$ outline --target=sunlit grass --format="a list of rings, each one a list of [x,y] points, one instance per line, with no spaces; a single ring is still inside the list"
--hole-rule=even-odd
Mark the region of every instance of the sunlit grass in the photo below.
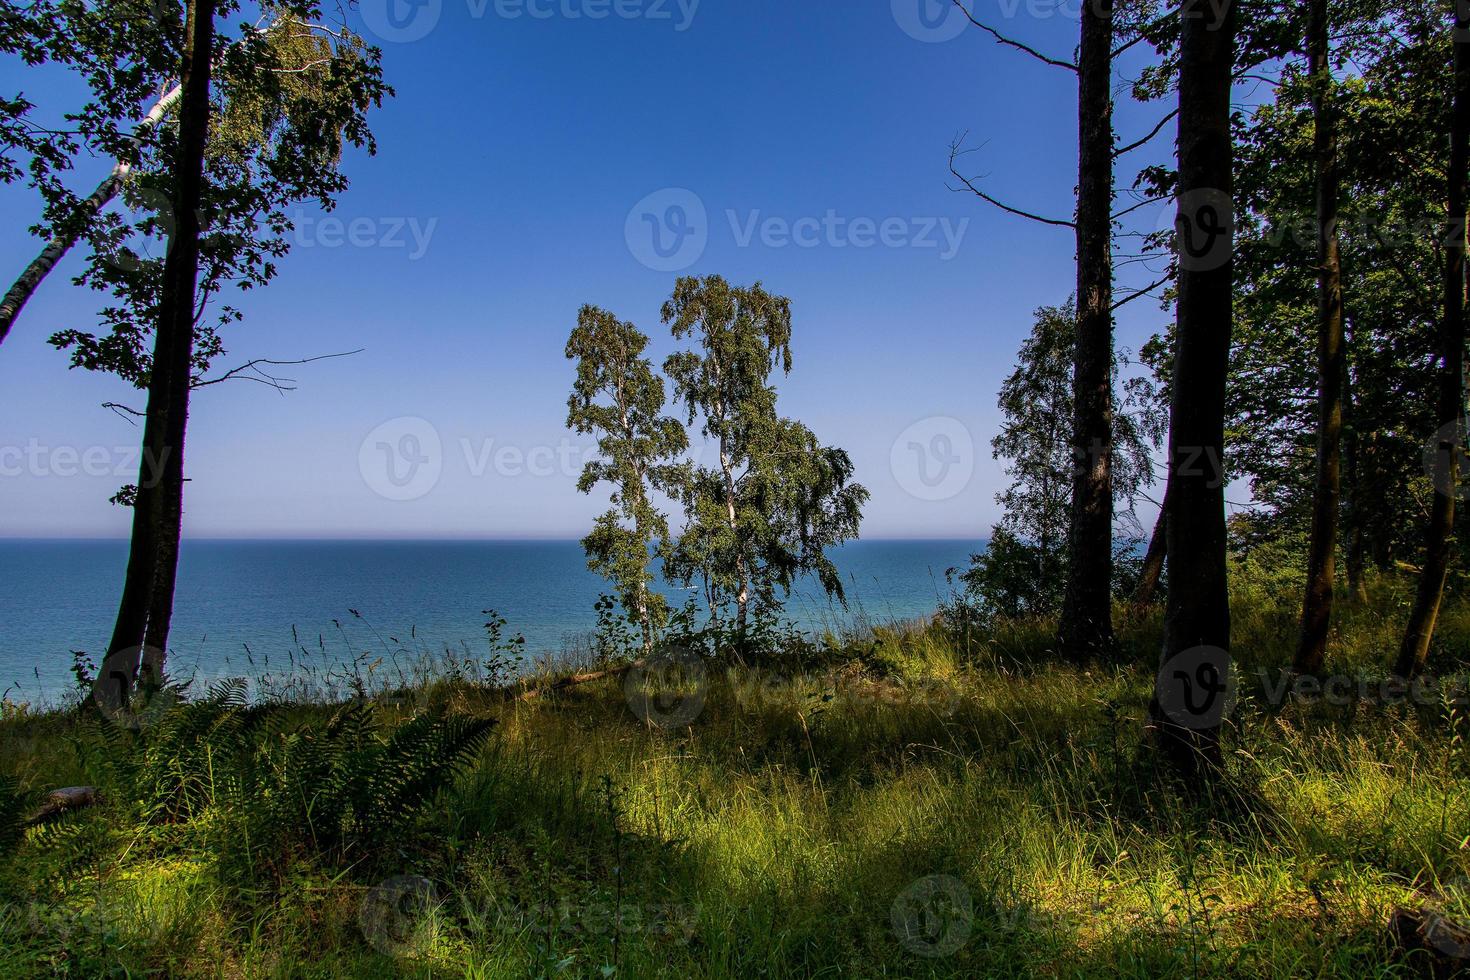
[[[1045,624],[1010,624],[983,648],[959,649],[936,627],[877,630],[844,662],[758,673],[711,668],[694,724],[665,731],[631,712],[621,680],[600,681],[535,701],[511,701],[468,683],[442,684],[414,702],[499,717],[494,735],[467,772],[403,835],[337,864],[303,850],[270,887],[233,880],[209,849],[211,808],[184,825],[143,826],[125,797],[28,834],[3,871],[8,910],[0,934],[0,973],[166,972],[175,975],[952,976],[1362,975],[1393,970],[1386,923],[1395,907],[1418,908],[1470,872],[1470,762],[1464,705],[1269,704],[1248,679],[1231,725],[1228,782],[1218,796],[1188,800],[1154,764],[1141,735],[1151,670],[1102,664],[1086,670],[1025,659],[1049,643]],[[54,716],[6,718],[0,766],[31,790],[72,783],[127,786],[95,768],[108,759],[97,730]],[[927,957],[894,934],[894,903],[919,880],[937,874],[959,882],[971,904],[960,941]],[[1382,673],[1398,617],[1391,583],[1378,584],[1373,607],[1344,609],[1334,649],[1335,670]],[[1240,657],[1248,666],[1281,666],[1289,659],[1291,603],[1256,595],[1236,599]],[[379,884],[416,875],[432,890],[403,902],[386,933],[364,911]],[[1156,650],[1157,614],[1124,618],[1123,651]],[[1470,621],[1459,603],[1447,609],[1441,642],[1461,643]],[[378,710],[395,717],[417,710],[402,702]]]

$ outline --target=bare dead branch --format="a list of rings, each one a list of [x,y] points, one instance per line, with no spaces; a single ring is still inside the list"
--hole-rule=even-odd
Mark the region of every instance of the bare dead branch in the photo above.
[[[1075,222],[1042,216],[1008,205],[994,198],[978,188],[971,179],[964,176],[957,170],[956,163],[958,157],[969,151],[961,149],[962,138],[951,145],[949,167],[950,173],[957,179],[962,182],[969,191],[997,208],[1013,215],[1029,219],[1044,224],[1075,229]],[[959,192],[962,188],[950,187],[950,190]]]
[[[1133,291],[1126,296],[1114,302],[1110,308],[1111,311],[1116,311],[1127,303],[1146,295],[1152,295],[1153,290],[1168,283],[1173,279],[1173,275],[1166,275],[1148,286],[1138,290]]]
[[[1046,64],[1076,72],[1080,71],[1075,63],[1050,57],[1023,43],[1002,34],[993,28],[977,19],[965,6],[962,0],[953,0],[954,4],[963,12],[971,24],[990,34],[998,43],[1021,51]]]
[[[1116,221],[1135,211],[1154,203],[1171,199],[1169,195],[1156,195],[1158,196],[1147,197],[1130,206],[1112,215],[1112,220]]]
[[[130,416],[137,417],[143,417],[146,413],[116,402],[104,402],[101,407],[111,410],[126,420],[131,424],[137,425]]]
[[[100,801],[100,795],[95,786],[72,786],[56,789],[49,793],[39,810],[24,821],[27,827],[35,826],[52,820],[67,812],[91,806]]]
[[[1155,127],[1146,135],[1140,139],[1114,150],[1114,157],[1118,158],[1145,145],[1158,135],[1169,122],[1178,116],[1179,111],[1177,107],[1163,117]]]
[[[234,379],[252,381],[264,384],[282,392],[295,390],[295,379],[276,376],[265,370],[263,366],[273,367],[305,364],[317,361],[354,355],[365,350],[360,348],[352,351],[334,353],[293,360],[280,360],[265,358],[257,358],[229,370],[218,377],[210,379],[199,379],[190,384],[192,388],[201,388]]]
[[[631,663],[605,670],[577,673],[564,676],[538,687],[532,687],[522,690],[514,688],[507,689],[504,696],[509,700],[530,701],[539,699],[545,694],[564,690],[570,687],[606,678],[623,676],[633,669],[645,667],[645,661],[638,660]]]

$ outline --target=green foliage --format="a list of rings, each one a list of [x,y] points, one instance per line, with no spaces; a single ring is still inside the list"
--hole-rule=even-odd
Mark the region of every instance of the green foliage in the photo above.
[[[1344,411],[1342,541],[1382,570],[1417,558],[1430,491],[1424,475],[1423,451],[1434,430],[1435,347],[1446,223],[1444,194],[1450,85],[1450,5],[1439,0],[1394,4],[1333,2],[1328,13],[1334,26],[1332,105],[1338,116],[1341,211],[1338,230],[1342,258],[1348,380]],[[1281,84],[1254,110],[1237,118],[1235,318],[1227,396],[1226,465],[1231,480],[1247,480],[1255,504],[1251,535],[1295,539],[1309,526],[1316,444],[1316,205],[1311,153],[1314,128],[1305,63],[1293,56],[1281,65]],[[1162,390],[1167,390],[1174,345],[1166,333],[1141,352]]]
[[[994,616],[1018,618],[1053,614],[1060,608],[1067,571],[1072,479],[1075,465],[1071,440],[1073,413],[1071,382],[1076,321],[1075,304],[1037,309],[1032,330],[1018,352],[1018,366],[1003,383],[998,401],[1004,420],[991,445],[995,458],[1007,460],[1006,472],[1013,482],[996,497],[1004,512],[983,553],[973,555],[970,568],[958,576],[965,590],[950,615],[976,615],[982,623]],[[1132,518],[1135,499],[1154,476],[1150,450],[1162,439],[1164,424],[1153,387],[1133,378],[1114,407],[1113,489],[1123,517]],[[1130,546],[1121,546],[1114,565],[1114,591],[1124,592],[1137,563]],[[1143,532],[1134,519],[1133,537]]]
[[[385,734],[375,710],[362,701],[341,706],[327,720],[267,725],[260,737],[215,786],[225,801],[219,828],[220,861],[239,875],[263,870],[281,876],[296,857],[309,852],[338,863],[356,860],[387,848],[408,819],[425,807],[461,773],[487,737],[494,720],[436,713],[420,714]]]
[[[749,625],[751,605],[776,610],[798,575],[812,574],[828,594],[845,603],[841,579],[825,550],[857,536],[868,490],[853,481],[853,462],[844,450],[823,445],[804,424],[778,415],[776,390],[769,378],[775,368],[790,373],[791,301],[767,292],[760,284],[739,288],[714,275],[680,278],[662,313],[676,340],[693,339],[695,348],[670,354],[663,365],[692,423],[699,418],[702,434],[718,452],[717,466],[690,466],[680,489],[687,523],[664,562],[670,576],[686,585],[698,580],[703,584],[712,615],[728,600],[734,603],[737,630],[743,633]]]
[[[650,651],[667,614],[664,597],[651,589],[650,553],[656,544],[662,553],[669,549],[668,517],[653,504],[652,493],[675,491],[683,478],[676,460],[687,447],[687,435],[677,419],[662,415],[666,399],[663,380],[654,373],[652,362],[643,355],[649,339],[633,325],[595,307],[584,306],[566,347],[566,357],[577,362],[577,374],[568,404],[567,425],[579,433],[597,433],[599,457],[585,464],[577,488],[587,494],[600,482],[612,484],[612,508],[599,517],[582,543],[590,566],[617,585],[625,610],[641,625],[644,651]]]
[[[486,633],[488,656],[482,665],[486,679],[493,685],[507,684],[524,666],[526,639],[519,631],[508,637],[504,633],[508,621],[494,609],[488,609],[481,612],[487,618],[483,626]]]
[[[229,284],[244,291],[270,284],[291,245],[289,208],[308,201],[330,210],[348,182],[339,165],[347,145],[376,152],[366,114],[392,92],[382,81],[379,52],[349,31],[324,25],[316,4],[267,5],[261,26],[241,25],[237,37],[224,32],[233,3],[219,7],[218,57],[213,77],[210,139],[201,204],[200,297],[193,368],[197,384],[224,349],[220,328],[241,319],[237,308],[221,304],[211,321],[201,311]],[[83,76],[95,98],[82,115],[84,146],[103,159],[119,159],[130,166],[120,194],[136,214],[106,211],[89,219],[81,196],[66,188],[55,171],[35,179],[46,218],[35,230],[48,235],[55,226],[80,224],[93,252],[76,281],[110,296],[100,315],[104,331],[68,327],[53,334],[51,344],[70,353],[71,366],[114,373],[136,387],[146,387],[151,367],[149,335],[158,314],[164,253],[171,232],[172,164],[179,134],[174,111],[136,140],[132,138],[139,105],[150,106],[175,83],[183,24],[168,4],[159,7],[171,16],[153,17],[151,4],[103,4],[108,23],[162,35],[129,52],[126,60],[108,63],[124,41],[92,26],[88,14],[59,28],[72,48],[63,62]],[[157,52],[142,64],[132,61],[135,52]]]
[[[640,645],[640,638],[636,637],[634,631],[640,627],[637,619],[621,610],[617,598],[607,595],[600,595],[594,606],[596,624],[594,636],[595,654],[598,663],[608,664],[621,662],[631,658]]]
[[[25,800],[18,783],[13,777],[0,773],[0,855],[4,855],[13,849],[22,836],[25,817]]]

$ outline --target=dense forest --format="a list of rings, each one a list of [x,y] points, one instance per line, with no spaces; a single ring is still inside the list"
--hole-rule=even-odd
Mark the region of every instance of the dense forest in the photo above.
[[[1470,551],[1465,360],[1470,163],[1470,5],[1463,0],[1085,1],[1049,49],[1009,32],[1005,12],[953,0],[988,59],[1032,61],[1077,82],[1074,211],[1048,215],[998,194],[961,139],[935,157],[967,205],[1047,228],[1074,247],[1076,277],[1035,298],[1036,313],[996,399],[1002,421],[990,444],[1005,473],[1000,519],[925,619],[885,623],[852,611],[834,555],[859,536],[872,485],[849,454],[788,413],[777,386],[822,366],[792,357],[805,306],[774,267],[760,282],[669,275],[658,336],[586,297],[566,309],[567,430],[595,441],[576,488],[608,506],[581,539],[588,567],[607,581],[594,632],[574,655],[536,659],[505,617],[487,609],[482,649],[430,651],[394,635],[342,662],[296,637],[285,684],[189,676],[170,664],[187,491],[190,404],[217,384],[245,379],[285,390],[279,366],[356,352],[228,363],[242,291],[267,290],[291,261],[293,208],[333,209],[376,146],[371,121],[400,82],[340,9],[304,2],[0,0],[0,54],[20,66],[70,75],[86,99],[56,115],[18,91],[0,99],[0,178],[34,203],[7,223],[36,246],[0,304],[0,335],[42,332],[66,367],[121,378],[137,399],[104,406],[137,424],[139,473],[112,498],[132,522],[112,633],[74,656],[75,689],[58,705],[0,700],[0,956],[6,975],[925,976],[1470,976]],[[39,323],[26,304],[42,290],[91,293],[96,322]],[[820,632],[796,628],[786,608],[801,581],[852,615]],[[1116,342],[1121,308],[1154,312],[1161,327],[1135,352]],[[1115,124],[1123,100],[1155,121],[1139,133]],[[391,675],[366,663],[413,662]]]

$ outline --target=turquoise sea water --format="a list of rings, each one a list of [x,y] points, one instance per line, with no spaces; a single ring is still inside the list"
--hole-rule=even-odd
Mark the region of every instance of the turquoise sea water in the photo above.
[[[339,657],[384,646],[384,640],[410,641],[414,650],[484,649],[483,610],[494,608],[507,620],[506,631],[525,634],[528,654],[555,653],[595,626],[594,601],[608,584],[589,571],[576,541],[190,541],[184,542],[170,653],[175,662],[196,666],[201,674],[288,670],[287,652],[302,646]],[[9,574],[0,598],[0,681],[11,700],[52,700],[70,685],[71,650],[88,651],[95,661],[110,632],[128,549],[124,541],[46,541],[0,540],[0,564]],[[787,616],[807,630],[842,624],[859,615],[878,622],[931,614],[946,591],[945,569],[964,565],[978,541],[857,541],[832,552],[846,583],[850,609],[834,608],[810,582],[799,585],[788,603]]]

